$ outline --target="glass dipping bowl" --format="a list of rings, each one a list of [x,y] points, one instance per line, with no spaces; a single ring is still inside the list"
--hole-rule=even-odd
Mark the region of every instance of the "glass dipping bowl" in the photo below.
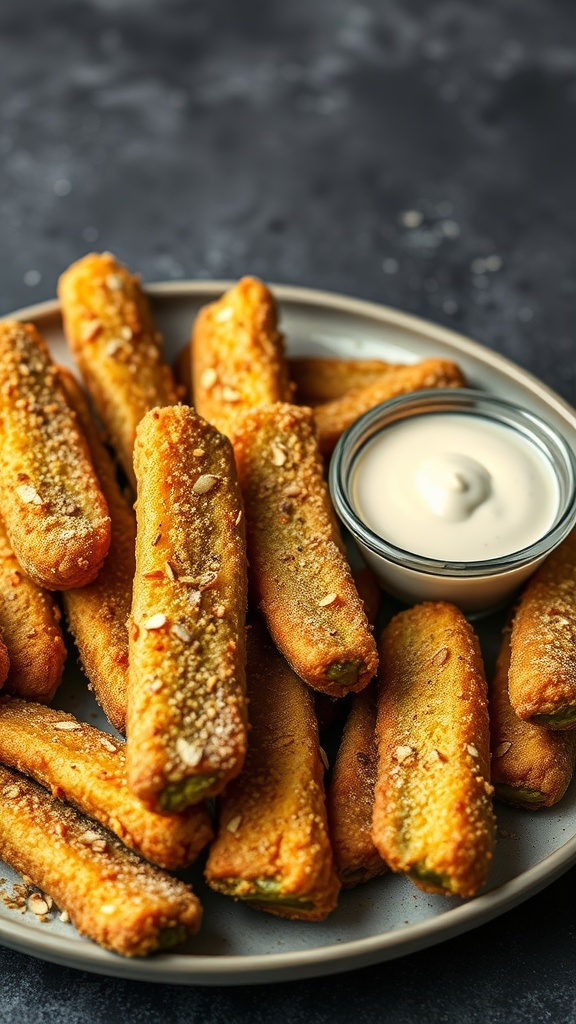
[[[384,589],[407,605],[426,600],[442,600],[452,602],[468,615],[486,614],[508,602],[520,586],[536,569],[548,554],[564,540],[576,522],[576,459],[572,449],[557,430],[531,411],[494,395],[466,388],[446,388],[413,392],[388,401],[366,412],[343,434],[337,445],[330,465],[329,484],[337,514],[355,539],[365,560],[375,573]],[[402,549],[376,533],[361,519],[351,497],[351,483],[357,458],[364,447],[376,434],[401,420],[439,412],[466,414],[489,419],[514,429],[531,442],[548,460],[557,479],[559,498],[555,519],[546,533],[527,547],[496,558],[463,562],[437,559]]]

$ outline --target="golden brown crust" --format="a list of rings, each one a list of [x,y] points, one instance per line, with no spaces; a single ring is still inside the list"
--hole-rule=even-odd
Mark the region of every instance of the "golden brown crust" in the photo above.
[[[242,774],[229,785],[221,798],[217,838],[211,848],[205,875],[212,888],[247,901],[268,912],[293,919],[322,920],[336,905],[339,888],[329,841],[325,806],[322,764],[312,694],[288,666],[273,646],[262,623],[255,621],[248,631],[248,684],[251,725],[247,758]],[[263,898],[267,886],[272,887],[267,899]]]
[[[97,699],[113,726],[124,734],[127,705],[128,667],[128,637],[127,622],[131,606],[135,559],[136,523],[134,513],[123,495],[117,482],[114,464],[101,440],[80,387],[73,376],[66,370],[59,368],[60,377],[69,405],[74,411],[88,445],[94,467],[109,509],[111,521],[111,541],[108,555],[96,580],[83,588],[69,590],[62,596],[69,629],[75,640],[83,666]]]
[[[490,691],[490,725],[492,760],[492,780],[496,796],[505,802],[528,809],[551,806],[562,798],[571,780],[576,764],[576,731],[548,730],[519,718],[511,706],[508,693],[508,675],[510,663],[510,629],[506,628],[504,634]]]
[[[0,767],[0,857],[55,900],[58,906],[67,912],[77,930],[106,948],[126,956],[141,956],[182,940],[198,931],[201,919],[201,906],[189,886],[154,867],[124,847],[118,839],[95,822],[66,805],[60,803],[38,785],[8,768]]]
[[[323,473],[311,410],[280,403],[258,409],[241,417],[234,435],[234,448],[246,510],[250,582],[274,640],[295,672],[313,687],[336,697],[364,687],[377,672],[376,646],[345,557]]]
[[[52,792],[53,796],[68,802],[115,833],[126,845],[150,861],[164,868],[175,870],[189,865],[212,837],[211,821],[203,804],[176,816],[160,816],[146,809],[127,787],[124,744],[105,733],[77,720],[71,715],[27,701],[4,699],[0,701],[0,762],[32,777]]]
[[[544,562],[521,594],[512,626],[509,680],[509,695],[512,706],[520,718],[544,723],[550,728],[576,728],[576,532],[574,531]]]
[[[175,404],[180,398],[171,370],[164,360],[161,335],[157,332],[148,301],[142,290],[139,278],[133,275],[109,253],[91,253],[75,263],[61,276],[58,289],[67,338],[99,416],[105,426],[127,476],[134,486],[132,457],[136,428],[143,415],[153,407]]]
[[[2,687],[7,677],[10,666],[9,657],[7,649],[3,641],[0,636],[0,687]]]
[[[136,570],[131,614],[127,761],[129,784],[138,797],[160,810],[182,809],[171,800],[190,802],[220,792],[226,782],[241,770],[246,748],[245,669],[246,558],[242,504],[230,441],[185,406],[153,410],[140,422],[135,449],[135,469],[138,482]],[[188,800],[194,784],[206,782],[206,790]]]
[[[26,574],[39,585],[51,590],[82,586],[94,579],[108,550],[110,539],[110,521],[107,507],[94,473],[85,442],[79,431],[75,417],[68,406],[47,347],[33,325],[3,321],[0,325],[0,492],[0,508],[13,551]]]
[[[331,838],[337,870],[344,888],[351,888],[385,872],[388,868],[375,846],[372,837],[372,820],[377,764],[377,751],[375,739],[376,713],[376,691],[371,683],[362,693],[354,695],[335,763],[327,799]]]
[[[291,393],[284,356],[283,337],[278,331],[276,303],[269,289],[254,277],[245,277],[219,299],[201,310],[194,325],[192,345],[192,371],[194,404],[199,413],[227,436],[231,436],[238,416],[250,409],[277,401],[289,400]]]
[[[341,398],[349,391],[375,383],[392,369],[398,368],[393,364],[378,360],[350,360],[335,358],[293,358],[288,361],[290,376],[296,387],[296,400],[298,404],[313,406]]]
[[[341,397],[317,406],[314,411],[322,454],[327,457],[331,454],[342,433],[364,413],[385,401],[403,394],[420,389],[465,386],[465,380],[458,366],[450,361],[436,358],[432,358],[410,365],[393,367],[377,381],[364,387],[354,389]]]
[[[373,824],[374,843],[393,871],[405,872],[424,891],[473,896],[485,881],[494,843],[494,819],[490,801],[489,768],[489,735],[486,685],[479,645],[473,630],[460,611],[450,604],[426,602],[397,615],[384,630],[380,644],[380,684],[376,733],[379,755]]]
[[[24,698],[47,703],[51,701],[61,680],[66,654],[65,644],[59,624],[60,611],[53,595],[39,587],[24,575],[11,549],[3,523],[0,518],[0,626],[10,661],[10,669],[7,676],[6,691]]]

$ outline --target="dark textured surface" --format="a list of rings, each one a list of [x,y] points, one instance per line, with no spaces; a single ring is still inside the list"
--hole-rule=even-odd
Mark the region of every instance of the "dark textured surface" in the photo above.
[[[148,279],[236,276],[251,271],[271,280],[313,285],[379,300],[454,326],[530,368],[574,403],[576,396],[574,355],[576,112],[576,22],[572,0],[369,0],[361,5],[342,0],[2,0],[0,15],[0,313],[54,295],[57,276],[69,262],[91,248],[110,248]],[[174,1022],[307,1021],[473,1022],[576,1021],[574,970],[576,939],[575,876],[574,871],[522,907],[458,940],[393,963],[330,979],[249,989],[194,990],[101,979],[0,950],[0,1022]]]

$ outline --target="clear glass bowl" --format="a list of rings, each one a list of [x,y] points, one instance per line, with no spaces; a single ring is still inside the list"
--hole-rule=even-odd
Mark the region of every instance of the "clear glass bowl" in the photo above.
[[[506,603],[553,549],[564,540],[576,522],[576,458],[571,448],[559,432],[534,413],[502,398],[476,390],[447,388],[412,392],[381,404],[360,417],[340,438],[331,462],[329,480],[334,505],[341,520],[351,533],[365,558],[386,590],[405,603],[412,604],[424,600],[445,600],[456,604],[467,614],[484,614]],[[439,412],[465,414],[487,418],[513,428],[534,444],[549,461],[557,477],[559,498],[557,514],[549,530],[529,546],[501,557],[467,562],[435,559],[402,549],[376,533],[360,518],[351,498],[351,481],[356,460],[364,447],[377,433],[400,420]]]

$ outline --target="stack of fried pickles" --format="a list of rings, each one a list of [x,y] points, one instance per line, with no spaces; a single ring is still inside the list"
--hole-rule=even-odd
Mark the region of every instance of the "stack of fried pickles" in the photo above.
[[[464,384],[459,367],[441,358],[408,366],[327,359],[286,359],[274,296],[262,282],[248,277],[200,311],[174,373],[165,361],[162,342],[138,279],[108,253],[88,255],[63,273],[59,290],[64,328],[84,385],[54,362],[33,324],[0,322],[0,687],[0,857],[22,874],[46,913],[54,901],[80,932],[123,956],[142,955],[183,942],[200,928],[202,908],[190,885],[169,873],[189,866],[210,843],[204,876],[213,890],[292,920],[321,920],[336,907],[340,887],[352,887],[390,869],[404,874],[426,891],[472,897],[486,880],[495,838],[491,793],[522,807],[549,806],[563,795],[575,767],[576,749],[576,542],[571,538],[546,562],[522,595],[502,647],[489,703],[480,649],[472,628],[457,607],[432,601],[401,612],[383,629],[378,648],[373,635],[379,591],[368,571],[352,575],[325,481],[326,461],[343,431],[372,406],[407,391]],[[62,675],[66,651],[60,620],[62,607],[89,683],[114,730],[104,732],[50,706]],[[348,714],[326,792],[327,757],[320,745],[318,709],[342,700]]]

